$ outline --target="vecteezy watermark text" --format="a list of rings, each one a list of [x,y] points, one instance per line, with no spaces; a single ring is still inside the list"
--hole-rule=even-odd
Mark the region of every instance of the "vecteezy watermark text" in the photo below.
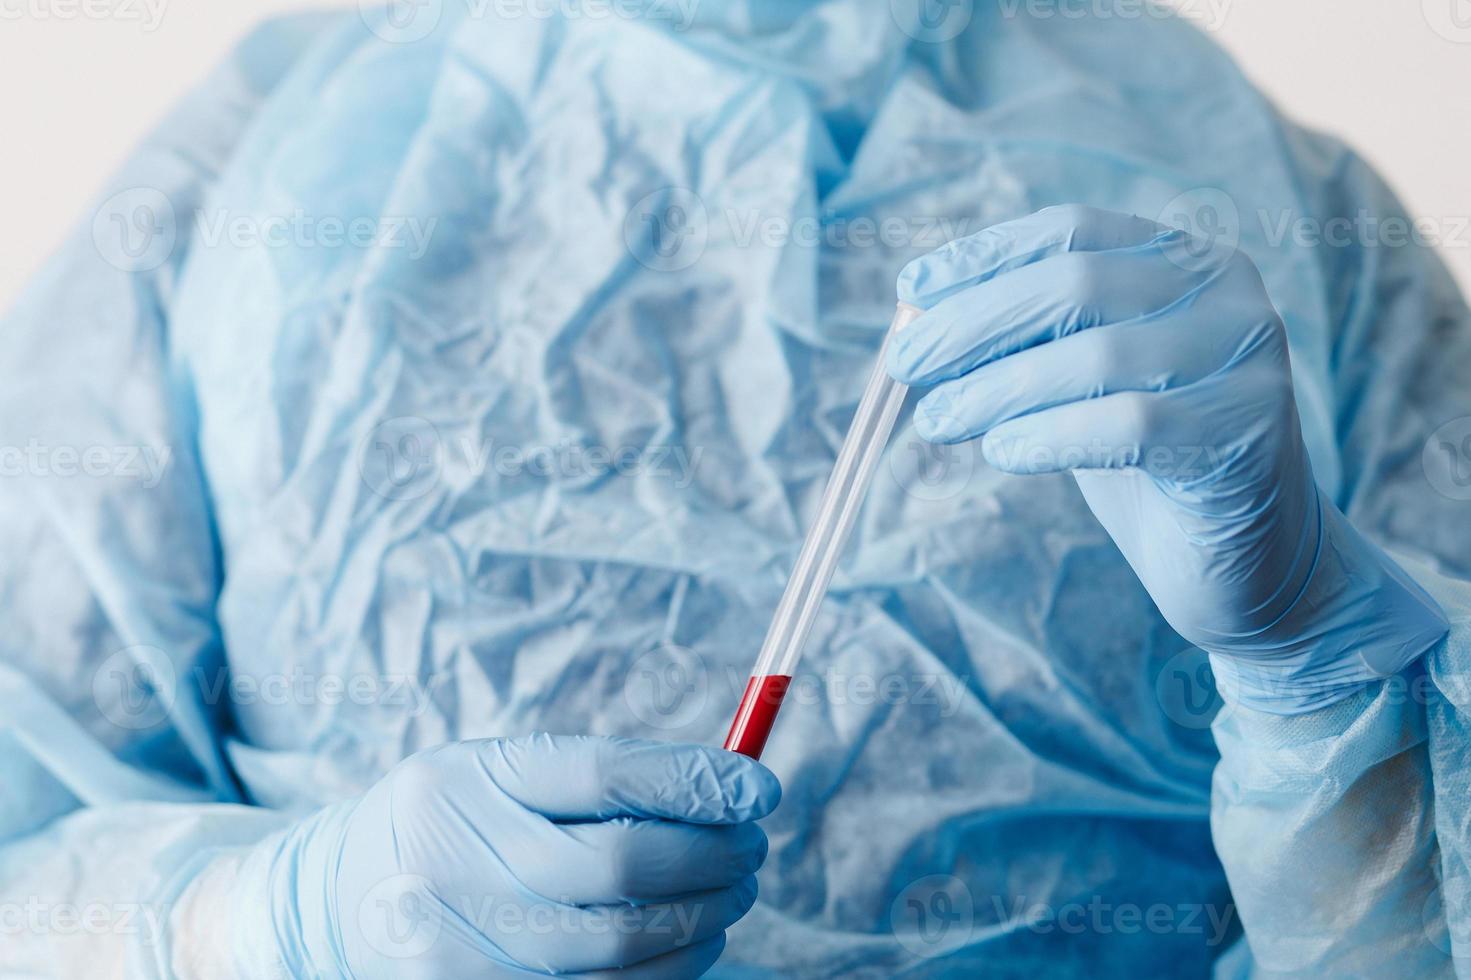
[[[158,28],[166,11],[168,0],[0,0],[0,21],[19,21],[23,20],[68,22],[81,20],[130,22],[139,24],[143,32],[153,32]]]
[[[29,896],[23,900],[0,902],[0,938],[26,935],[41,936],[123,936],[144,935],[151,940],[163,935],[163,927],[171,912],[169,905],[131,902],[83,901],[49,901],[36,896]]]
[[[426,714],[441,687],[451,682],[447,674],[399,674],[368,671],[308,671],[299,667],[266,673],[193,665],[182,672],[162,649],[144,643],[116,651],[99,665],[92,678],[93,699],[100,713],[119,728],[142,731],[165,723],[186,686],[196,700],[211,706],[227,704],[237,707],[294,705],[302,707],[371,706],[401,709],[414,718]]]
[[[708,723],[707,711],[715,711],[722,716],[740,697],[750,677],[730,666],[715,671],[697,651],[675,644],[663,643],[634,659],[624,678],[624,699],[633,715],[651,727],[670,732]],[[939,719],[951,718],[963,708],[970,678],[946,672],[909,671],[898,667],[885,671],[847,670],[829,667],[820,671],[799,671],[783,690],[786,703],[841,707],[904,706],[925,710]]]
[[[1030,931],[1043,935],[1056,932],[1067,935],[1095,934],[1202,935],[1207,946],[1214,948],[1221,946],[1229,937],[1236,910],[1233,903],[1220,906],[1210,903],[1154,903],[1144,906],[1130,902],[1115,902],[1095,894],[1087,902],[1075,901],[1058,904],[1028,901],[1025,897],[1012,896],[1009,902],[998,896],[992,896],[992,906],[998,921],[1018,923]]]
[[[634,20],[661,23],[674,32],[686,31],[693,23],[702,0],[359,0],[360,15],[365,25],[385,42],[407,44],[422,40],[434,32],[450,13],[457,22],[490,21],[502,25],[520,21],[585,21]]]
[[[505,479],[526,478],[579,482],[614,476],[646,475],[669,483],[674,489],[685,490],[693,484],[704,449],[675,444],[605,446],[574,442],[555,444],[525,444],[479,437],[474,434],[446,435],[426,419],[415,416],[398,416],[377,424],[360,444],[358,457],[360,472],[367,487],[382,497],[395,500],[412,500],[430,491],[451,470],[460,479],[478,480],[492,474]]]
[[[1471,215],[1423,216],[1413,218],[1399,215],[1377,215],[1362,207],[1353,214],[1320,219],[1287,211],[1258,210],[1258,217],[1265,242],[1275,249],[1287,241],[1300,247],[1362,248],[1403,248],[1408,246],[1454,248],[1471,247]]]
[[[672,945],[677,949],[694,942],[705,905],[697,900],[669,904],[592,906],[574,904],[570,899],[505,900],[494,894],[447,894],[423,876],[405,873],[386,877],[368,891],[359,904],[356,922],[362,937],[376,952],[394,959],[410,959],[423,956],[435,947],[447,920],[467,925],[483,935],[557,937],[580,935],[655,935],[672,937]]]
[[[626,248],[642,264],[657,271],[674,272],[694,266],[711,246],[772,249],[788,248],[851,250],[928,251],[977,230],[981,220],[973,216],[928,214],[849,215],[837,213],[793,214],[779,208],[721,206],[686,187],[668,186],[644,195],[626,212],[623,227]]]
[[[32,437],[24,446],[0,446],[0,478],[38,477],[67,479],[80,477],[99,478],[112,477],[136,481],[146,489],[153,489],[161,482],[171,462],[172,448],[168,446],[132,445],[50,445]]]
[[[437,216],[403,215],[352,215],[312,212],[302,208],[280,213],[241,212],[225,208],[178,209],[170,196],[155,188],[142,186],[124,189],[105,200],[93,216],[92,238],[99,255],[113,267],[129,273],[152,271],[170,260],[181,241],[187,241],[191,249],[209,249],[222,247],[312,250],[359,249],[400,250],[411,260],[421,259],[428,250],[438,224]]]
[[[998,0],[1003,17],[1014,19],[1021,15],[1040,20],[1053,18],[1071,20],[1089,19],[1093,21],[1159,19],[1185,19],[1197,24],[1206,31],[1217,31],[1224,25],[1235,0],[1173,0],[1167,3],[1160,0]]]

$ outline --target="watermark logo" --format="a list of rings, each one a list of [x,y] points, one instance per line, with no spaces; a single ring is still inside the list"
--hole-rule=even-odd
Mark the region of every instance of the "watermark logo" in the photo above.
[[[413,43],[428,37],[438,26],[443,16],[443,0],[382,0],[359,0],[359,13],[363,23],[377,36],[388,43],[403,44]]]
[[[103,716],[120,728],[137,731],[147,730],[163,724],[169,716],[177,697],[178,683],[177,671],[168,656],[159,648],[148,645],[134,645],[118,651],[102,662],[94,673],[92,687],[93,699]]]
[[[360,933],[369,946],[380,955],[395,959],[409,959],[425,955],[434,945],[442,927],[442,920],[432,898],[433,885],[426,877],[410,874],[399,874],[381,881],[366,893],[359,906],[357,920]]]
[[[1177,653],[1168,659],[1155,680],[1155,693],[1165,715],[1177,724],[1190,729],[1208,729],[1215,720],[1228,710],[1227,703],[1222,697],[1206,653],[1198,648],[1191,647]]]
[[[932,502],[950,499],[965,490],[976,470],[980,456],[979,439],[953,444],[938,444],[927,441],[917,433],[911,419],[896,436],[886,456],[891,476],[905,493],[917,499]]]
[[[935,874],[915,880],[896,896],[890,906],[890,926],[899,943],[910,952],[925,958],[943,955],[967,943],[971,937],[975,920],[974,899],[968,887],[957,877],[946,874]]]
[[[1206,187],[1188,190],[1174,197],[1161,209],[1156,218],[1159,223],[1176,228],[1185,233],[1180,237],[1164,242],[1162,248],[1166,257],[1181,267],[1193,271],[1219,267],[1236,250],[1241,238],[1241,220],[1239,210],[1231,196],[1219,188]]]
[[[944,43],[957,37],[970,25],[974,12],[973,0],[890,0],[890,10],[894,23],[909,37],[924,43]]]
[[[1427,440],[1422,451],[1422,467],[1431,486],[1443,496],[1456,501],[1471,501],[1471,415],[1450,421],[1439,427]]]
[[[417,499],[434,487],[440,476],[443,464],[443,445],[437,429],[425,419],[412,416],[399,416],[385,421],[374,427],[360,446],[358,457],[360,473],[364,482],[373,492],[386,499],[401,501]]]
[[[709,700],[710,675],[705,662],[696,652],[685,647],[665,643],[640,656],[631,664],[624,681],[624,699],[633,715],[651,728],[668,731],[686,728],[702,716]]]
[[[99,255],[110,265],[124,272],[135,273],[152,271],[167,262],[174,252],[178,237],[177,217],[172,202],[162,191],[148,187],[135,187],[117,193],[104,202],[93,217],[92,238]]]
[[[1471,44],[1471,0],[1421,0],[1422,12],[1426,22],[1437,35],[1451,42],[1461,44]]]
[[[626,247],[634,258],[646,267],[658,272],[673,272],[689,268],[704,254],[709,238],[709,216],[703,200],[690,189],[677,186],[670,186],[646,195],[631,208],[624,219],[623,232]]]

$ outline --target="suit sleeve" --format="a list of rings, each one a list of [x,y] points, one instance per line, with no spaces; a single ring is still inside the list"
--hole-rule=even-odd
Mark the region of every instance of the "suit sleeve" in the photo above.
[[[1468,784],[1465,676],[1471,661],[1471,462],[1471,324],[1464,301],[1433,249],[1435,237],[1449,233],[1450,225],[1415,225],[1369,166],[1331,140],[1289,128],[1285,138],[1296,163],[1308,218],[1324,234],[1311,251],[1334,334],[1330,350],[1332,415],[1340,465],[1336,502],[1359,531],[1385,548],[1439,601],[1452,626],[1447,640],[1404,673],[1315,714],[1283,719],[1226,703],[1213,728],[1221,756],[1213,784],[1212,832],[1233,891],[1257,976],[1429,977],[1471,973],[1463,936],[1468,928],[1465,810]]]
[[[231,723],[222,685],[228,674],[213,610],[221,581],[221,560],[196,447],[192,397],[170,366],[169,310],[196,249],[195,218],[258,108],[330,19],[307,17],[268,23],[240,44],[229,59],[177,107],[131,157],[3,320],[4,350],[0,357],[0,716],[0,972],[8,976],[111,977],[156,975],[172,896],[214,849],[260,840],[282,824],[283,816],[246,805],[223,751]]]

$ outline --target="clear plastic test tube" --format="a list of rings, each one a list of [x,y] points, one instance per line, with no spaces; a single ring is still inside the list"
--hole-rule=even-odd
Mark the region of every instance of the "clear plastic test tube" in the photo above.
[[[886,351],[895,336],[923,312],[902,302],[896,311],[820,501],[818,511],[778,605],[724,745],[725,749],[759,759],[803,649],[909,388],[891,378],[885,368]]]

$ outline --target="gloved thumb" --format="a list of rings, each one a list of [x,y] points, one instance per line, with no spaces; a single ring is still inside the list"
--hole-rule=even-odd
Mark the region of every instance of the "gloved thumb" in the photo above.
[[[526,808],[557,821],[607,820],[619,816],[670,820],[701,824],[738,824],[770,814],[780,800],[781,788],[774,774],[759,763],[744,756],[707,746],[615,737],[559,736],[540,733],[518,738],[485,740],[475,743],[480,760],[496,785]]]

